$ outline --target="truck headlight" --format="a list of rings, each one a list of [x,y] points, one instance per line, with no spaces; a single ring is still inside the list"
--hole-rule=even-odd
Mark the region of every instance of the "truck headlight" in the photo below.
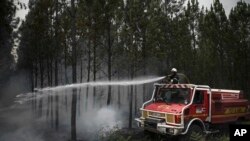
[[[148,117],[148,112],[143,110],[142,111],[142,117],[144,118]]]

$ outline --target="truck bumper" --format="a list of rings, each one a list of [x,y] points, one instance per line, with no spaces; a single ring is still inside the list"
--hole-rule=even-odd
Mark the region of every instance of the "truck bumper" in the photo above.
[[[184,128],[184,126],[178,126],[166,125],[166,123],[165,122],[151,123],[144,122],[146,121],[145,119],[137,118],[136,119],[138,127],[143,128],[145,130],[149,130],[147,131],[163,134],[173,135],[177,135],[181,134]]]

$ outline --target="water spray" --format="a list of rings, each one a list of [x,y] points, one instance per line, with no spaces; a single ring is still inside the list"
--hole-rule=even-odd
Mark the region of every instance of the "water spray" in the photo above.
[[[54,87],[50,87],[39,89],[40,88],[35,88],[35,91],[41,92],[48,91],[55,91],[67,89],[72,88],[80,88],[90,86],[106,86],[110,85],[115,86],[122,86],[135,85],[139,85],[147,83],[149,83],[161,80],[165,78],[165,75],[164,77],[160,77],[148,79],[141,79],[126,81],[127,80],[117,81],[100,81],[92,82],[80,83],[64,85]]]
[[[52,94],[47,92],[53,92],[60,91],[68,89],[78,88],[82,88],[92,86],[122,86],[137,85],[141,85],[143,84],[155,82],[161,80],[165,78],[165,76],[161,76],[163,77],[158,77],[142,79],[127,80],[117,81],[103,81],[89,82],[72,84],[56,86],[55,87],[37,88],[34,89],[35,92],[26,93],[24,94],[20,94],[16,96],[16,102],[21,104],[26,101],[29,101],[33,99],[38,99],[44,97],[44,96],[50,94],[50,95]]]

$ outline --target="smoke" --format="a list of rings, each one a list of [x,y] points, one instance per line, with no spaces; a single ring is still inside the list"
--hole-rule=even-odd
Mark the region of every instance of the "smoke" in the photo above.
[[[81,117],[78,122],[78,127],[80,138],[82,138],[86,140],[100,140],[100,138],[108,136],[110,133],[123,127],[122,116],[121,118],[120,113],[123,111],[116,111],[114,108],[110,107],[104,107],[100,109],[99,110],[95,109],[86,113],[82,113]],[[85,136],[80,136],[83,135]]]
[[[0,139],[2,141],[44,141],[44,140],[41,134],[40,134],[36,132],[31,128],[29,127],[24,127],[26,126],[19,128],[11,133],[7,133],[3,135]]]
[[[8,80],[3,83],[0,83],[0,107],[4,107],[9,106],[12,104],[13,104],[13,100],[15,97],[17,95],[24,92],[28,92],[30,89],[29,85],[26,84],[29,84],[29,80],[26,72],[24,71],[14,72],[13,74]]]
[[[56,140],[65,141],[69,140],[71,136],[71,108],[72,92],[71,87],[68,87],[59,91],[50,89],[50,90],[39,91],[34,93],[24,93],[17,96],[15,99],[23,104],[16,103],[8,108],[4,108],[0,109],[0,141],[52,141]],[[133,87],[133,113],[136,113],[143,101],[143,85],[139,85],[145,83],[147,90],[151,92],[150,87],[153,87],[152,82],[163,78],[163,77],[145,77],[143,78],[138,78],[129,82],[125,81],[119,81],[103,83],[104,82],[96,82],[95,85],[87,85],[90,87],[77,87],[77,138],[81,140],[92,141],[96,141],[101,140],[113,132],[122,128],[128,127],[129,107],[129,98],[130,88]],[[112,85],[112,102],[110,106],[106,106],[107,95],[108,89],[107,84]],[[58,120],[58,131],[55,127],[56,120]],[[56,116],[56,112],[57,108],[59,114],[57,119]],[[56,96],[58,96],[58,102],[55,101]],[[127,85],[131,83],[131,87]],[[119,98],[121,102],[117,102]],[[137,115],[133,114],[133,118]],[[95,91],[95,97],[94,94],[94,89]]]
[[[70,139],[70,112],[66,112],[62,110],[60,110],[60,123],[58,131],[50,127],[51,125],[50,121],[48,121],[46,117],[34,117],[34,115],[30,109],[30,105],[26,104],[20,105],[15,105],[8,108],[0,109],[0,141],[52,141],[56,140],[65,141]],[[123,123],[122,120],[125,120],[121,116],[122,110],[118,111],[111,107],[104,107],[99,109],[97,108],[91,108],[91,110],[86,111],[77,116],[77,131],[78,139],[90,141],[100,140],[100,138],[108,136],[111,132],[123,127]],[[60,109],[64,108],[64,105],[60,104]],[[55,120],[53,120],[52,123],[55,123]],[[46,108],[43,109],[46,110]]]
[[[44,129],[44,125],[37,121],[41,119],[39,119],[35,122],[32,117],[33,117],[30,112],[29,109],[28,105],[14,105],[7,108],[4,108],[0,109],[0,141],[43,141],[42,135],[40,131],[39,133],[38,130],[40,130]],[[35,128],[36,125],[40,123],[39,128]]]

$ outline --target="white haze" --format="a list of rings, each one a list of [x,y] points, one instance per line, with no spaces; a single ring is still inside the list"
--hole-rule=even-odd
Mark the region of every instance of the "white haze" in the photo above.
[[[133,100],[132,119],[139,116],[139,109],[143,102],[143,97],[148,100],[153,90],[153,82],[163,79],[165,77],[146,77],[137,78],[127,81],[103,81],[69,85],[52,88],[39,89],[39,91],[32,93],[26,93],[18,95],[15,99],[23,104],[14,103],[16,104],[8,109],[0,109],[0,141],[53,141],[55,140],[66,141],[70,139],[72,94],[72,88],[77,88],[77,116],[76,120],[77,132],[77,137],[79,140],[94,141],[102,140],[102,137],[104,137],[116,130],[121,129],[128,128],[129,110],[129,97],[133,88]],[[56,117],[55,113],[56,109],[56,105],[55,96],[58,95],[59,123],[58,131],[55,130],[55,125]],[[111,92],[111,105],[107,107],[107,94],[109,85],[112,85]],[[132,121],[132,127],[135,127],[135,121]],[[144,84],[146,91],[143,91],[143,85],[140,84]],[[93,92],[95,87],[95,97]],[[53,97],[53,101],[49,100]],[[38,115],[41,111],[42,115]],[[118,101],[120,98],[120,104]]]
[[[78,127],[79,137],[84,139],[87,134],[88,138],[87,140],[100,140],[101,137],[105,137],[112,131],[114,131],[123,127],[123,123],[124,117],[122,118],[121,116],[122,110],[119,111],[114,108],[110,107],[104,107],[100,109],[92,109],[91,111],[84,113],[81,114],[80,119],[78,119]]]
[[[12,108],[0,109],[1,116],[0,114],[1,123],[0,121],[1,126],[4,126],[3,130],[0,130],[0,141],[53,141],[55,140],[66,141],[70,139],[70,126],[69,113],[66,113],[61,110],[60,111],[61,114],[60,119],[59,131],[55,131],[55,129],[51,129],[49,123],[45,117],[35,118],[32,116],[32,112],[30,110],[29,105],[19,105],[10,107]],[[104,107],[100,109],[94,108],[85,112],[81,113],[81,115],[77,117],[77,131],[78,139],[83,140],[92,141],[96,141],[103,137],[107,136],[110,132],[122,128],[122,123],[120,114],[122,111],[118,111],[111,107]],[[63,109],[62,104],[59,109]]]

